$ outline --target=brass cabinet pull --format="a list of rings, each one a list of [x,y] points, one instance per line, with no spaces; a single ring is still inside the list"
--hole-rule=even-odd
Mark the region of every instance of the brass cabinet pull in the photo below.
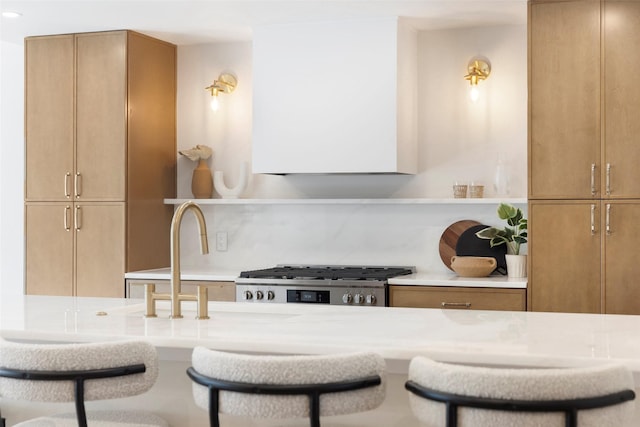
[[[596,207],[595,204],[592,204],[591,207],[591,218],[590,216],[591,224],[591,235],[595,235],[596,231],[595,224],[595,211]]]
[[[70,231],[69,223],[69,219],[68,216],[70,211],[70,207],[68,204],[64,209],[64,220],[63,218],[64,227],[66,231]]]
[[[591,165],[591,192],[592,196],[595,196],[596,194],[595,173],[596,171],[596,165],[597,164],[593,163]]]
[[[81,209],[80,205],[75,207],[74,218],[74,224],[75,230],[79,231],[82,227],[81,218]]]
[[[69,187],[70,175],[71,175],[68,171],[65,175],[64,182],[64,193],[66,198],[70,198],[71,194],[70,193]]]
[[[75,176],[74,183],[74,187],[75,197],[78,198],[81,196],[81,175],[78,171]]]
[[[441,307],[444,308],[461,308],[470,309],[471,307],[471,303],[469,302],[441,302]]]
[[[610,176],[611,168],[611,164],[609,163],[607,163],[606,170],[606,194],[607,196],[611,195]]]
[[[605,227],[606,233],[607,235],[611,235],[610,220],[610,216],[611,204],[607,204],[606,207],[606,212]]]

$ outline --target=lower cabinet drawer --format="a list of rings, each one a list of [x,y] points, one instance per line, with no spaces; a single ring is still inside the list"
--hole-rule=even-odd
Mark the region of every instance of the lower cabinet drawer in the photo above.
[[[461,309],[494,310],[521,311],[526,310],[526,289],[486,288],[442,287],[390,285],[389,290],[389,306],[394,307]]]
[[[181,283],[181,293],[197,294],[197,286],[206,286],[208,290],[208,300],[213,301],[236,301],[235,290],[235,282],[201,281],[187,281],[183,280]],[[170,280],[154,280],[126,279],[126,298],[144,298],[144,284],[156,284],[156,292],[163,293],[170,293]]]

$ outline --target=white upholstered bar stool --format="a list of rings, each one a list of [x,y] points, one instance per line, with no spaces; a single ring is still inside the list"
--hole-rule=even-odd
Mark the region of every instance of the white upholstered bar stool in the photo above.
[[[13,342],[0,339],[0,397],[10,399],[46,402],[75,402],[76,412],[37,418],[16,424],[21,427],[86,427],[88,419],[90,427],[167,427],[169,423],[157,416],[146,412],[110,411],[85,411],[85,400],[98,400],[128,397],[144,393],[152,387],[158,375],[157,353],[154,346],[144,341],[121,341],[79,344],[37,344]]]
[[[625,366],[610,364],[580,368],[538,368],[528,369],[469,366],[436,362],[425,357],[418,356],[411,361],[406,387],[410,392],[410,404],[415,415],[428,427],[512,427],[613,427],[634,426],[634,381],[631,373]]]
[[[252,355],[221,352],[196,346],[192,358],[193,365],[187,372],[193,382],[193,392],[195,401],[198,406],[209,411],[211,427],[219,427],[219,413],[244,416],[256,419],[277,418],[309,418],[311,427],[320,427],[320,416],[325,416],[356,413],[374,409],[382,403],[385,397],[385,363],[383,358],[375,353],[365,352],[324,355]]]

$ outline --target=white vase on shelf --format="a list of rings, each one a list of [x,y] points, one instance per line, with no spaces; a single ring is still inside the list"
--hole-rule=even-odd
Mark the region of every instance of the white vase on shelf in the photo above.
[[[507,163],[502,159],[500,158],[497,164],[494,179],[494,189],[496,196],[502,197],[509,196],[510,191],[509,178],[509,172]]]
[[[214,173],[213,182],[215,190],[224,198],[234,199],[239,197],[242,192],[246,189],[248,178],[248,167],[247,162],[242,162],[240,165],[240,169],[238,183],[232,188],[230,188],[225,184],[222,171],[215,171]]]

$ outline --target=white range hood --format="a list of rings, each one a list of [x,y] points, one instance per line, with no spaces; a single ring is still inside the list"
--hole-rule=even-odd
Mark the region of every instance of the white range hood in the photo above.
[[[417,168],[417,33],[398,17],[373,19],[274,25],[254,29],[253,56],[253,172],[270,174],[385,173],[414,174]]]

